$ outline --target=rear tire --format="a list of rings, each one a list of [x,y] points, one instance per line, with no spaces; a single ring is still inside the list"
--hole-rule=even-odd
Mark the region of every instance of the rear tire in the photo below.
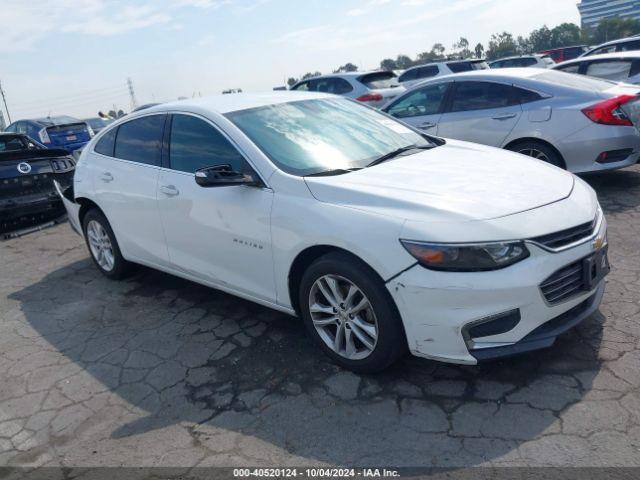
[[[118,280],[124,277],[130,270],[131,264],[123,258],[113,231],[108,221],[102,212],[96,209],[92,209],[83,217],[83,233],[93,262],[104,275],[113,280]]]
[[[338,365],[358,373],[372,373],[381,371],[390,365],[407,351],[406,337],[399,314],[391,296],[377,274],[363,262],[345,253],[335,252],[319,258],[303,274],[299,291],[299,303],[302,317],[308,332],[321,349]]]
[[[543,142],[533,141],[523,141],[511,145],[506,149],[546,162],[559,168],[566,169],[566,167],[560,155],[551,147]]]

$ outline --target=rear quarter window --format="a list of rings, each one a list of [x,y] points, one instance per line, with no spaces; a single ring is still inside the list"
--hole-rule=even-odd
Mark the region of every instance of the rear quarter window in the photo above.
[[[95,152],[103,155],[112,157],[114,156],[115,140],[116,136],[117,128],[112,128],[104,133],[101,137],[97,142],[94,149]]]
[[[447,64],[448,68],[454,73],[459,73],[473,70],[473,68],[470,62],[453,62]]]

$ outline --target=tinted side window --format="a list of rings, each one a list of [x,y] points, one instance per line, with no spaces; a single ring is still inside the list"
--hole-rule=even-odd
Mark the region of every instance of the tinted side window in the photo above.
[[[589,56],[615,52],[616,50],[616,45],[610,45],[612,46],[607,46],[599,48],[589,53]]]
[[[469,71],[473,70],[473,69],[470,62],[453,62],[455,63],[451,63],[447,64],[447,65],[452,72],[457,73]]]
[[[439,72],[439,68],[437,66],[433,65],[432,66],[422,67],[418,69],[417,68],[417,73],[416,78],[419,79],[428,78],[432,77],[437,76]]]
[[[414,80],[417,78],[417,69],[412,69],[403,73],[399,78],[399,82],[404,82]]]
[[[537,64],[538,63],[536,59],[531,57],[525,57],[527,58],[522,58],[517,61],[516,61],[514,66],[523,67],[529,67]]]
[[[351,92],[353,88],[349,82],[344,79],[340,78],[331,79],[330,88],[330,93],[339,94],[343,94]]]
[[[299,91],[308,91],[309,89],[309,82],[304,82],[300,84],[293,87],[292,90]]]
[[[16,123],[16,129],[17,133],[26,134],[27,134],[27,123],[23,121],[21,121]]]
[[[579,73],[580,68],[582,64],[580,63],[577,63],[573,64],[553,69],[569,73]]]
[[[513,104],[510,93],[512,87],[507,85],[488,82],[459,82],[456,86],[451,105],[451,112],[458,112],[502,108]]]
[[[119,126],[116,138],[115,147],[115,157],[140,163],[150,165],[160,165],[161,145],[165,115],[152,115],[130,121]]]
[[[512,87],[512,90],[514,98],[514,103],[517,102],[521,104],[525,104],[543,99],[543,97],[539,93],[528,90],[521,88],[516,87]]]
[[[398,118],[404,118],[427,115],[437,114],[440,110],[441,105],[449,84],[443,82],[442,84],[434,85],[419,89],[405,97],[389,108],[388,113]]]
[[[636,40],[637,41],[633,41],[622,43],[624,44],[619,44],[618,47],[617,51],[631,51],[640,50],[640,41]]]
[[[94,149],[95,152],[104,155],[113,157],[114,155],[115,140],[116,136],[117,128],[112,128],[103,135],[98,141]]]
[[[201,119],[186,115],[174,115],[171,128],[169,156],[171,169],[192,173],[201,168],[219,165],[230,165],[236,171],[243,171],[245,162],[243,157],[229,141],[216,129]]]

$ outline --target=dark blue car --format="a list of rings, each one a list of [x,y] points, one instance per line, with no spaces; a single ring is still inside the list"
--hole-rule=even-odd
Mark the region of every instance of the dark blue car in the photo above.
[[[70,152],[82,148],[93,137],[93,132],[87,123],[72,117],[66,116],[56,116],[36,119],[27,119],[14,122],[5,129],[5,132],[24,134],[46,146],[51,149],[65,149]]]

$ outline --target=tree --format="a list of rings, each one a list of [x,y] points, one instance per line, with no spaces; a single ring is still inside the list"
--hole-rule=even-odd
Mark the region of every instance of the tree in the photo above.
[[[349,62],[344,65],[341,66],[337,69],[333,71],[333,73],[350,72],[358,72],[358,67],[354,64]]]
[[[493,34],[489,43],[487,54],[487,58],[492,60],[498,58],[516,55],[518,52],[518,48],[512,34],[506,32],[498,34]]]
[[[301,80],[308,80],[306,79],[317,77],[322,75],[321,72],[320,72],[317,71],[312,73],[310,72],[305,73],[302,77]]]
[[[394,70],[398,68],[395,60],[388,58],[383,60],[380,63],[380,68],[383,70],[390,70],[388,71]]]
[[[602,20],[595,29],[593,29],[588,33],[589,39],[592,43],[597,44],[630,36],[640,33],[640,21],[635,19],[614,17]]]
[[[550,49],[554,47],[553,42],[553,35],[551,30],[545,25],[544,26],[531,32],[528,38],[527,44],[528,50],[526,53],[538,52]]]
[[[405,69],[409,68],[413,66],[413,62],[409,56],[405,55],[398,55],[396,59],[396,64],[398,69]]]
[[[290,76],[287,80],[287,84],[290,88],[291,87],[296,83],[298,82],[298,79],[291,77]]]
[[[552,38],[552,48],[582,44],[581,30],[578,25],[571,23],[562,23],[551,30]]]
[[[453,50],[455,51],[455,55],[464,58],[468,58],[472,55],[469,49],[469,42],[465,37],[460,37],[459,41],[453,44]]]
[[[479,59],[484,57],[485,49],[481,42],[479,43],[474,47],[475,57]]]

